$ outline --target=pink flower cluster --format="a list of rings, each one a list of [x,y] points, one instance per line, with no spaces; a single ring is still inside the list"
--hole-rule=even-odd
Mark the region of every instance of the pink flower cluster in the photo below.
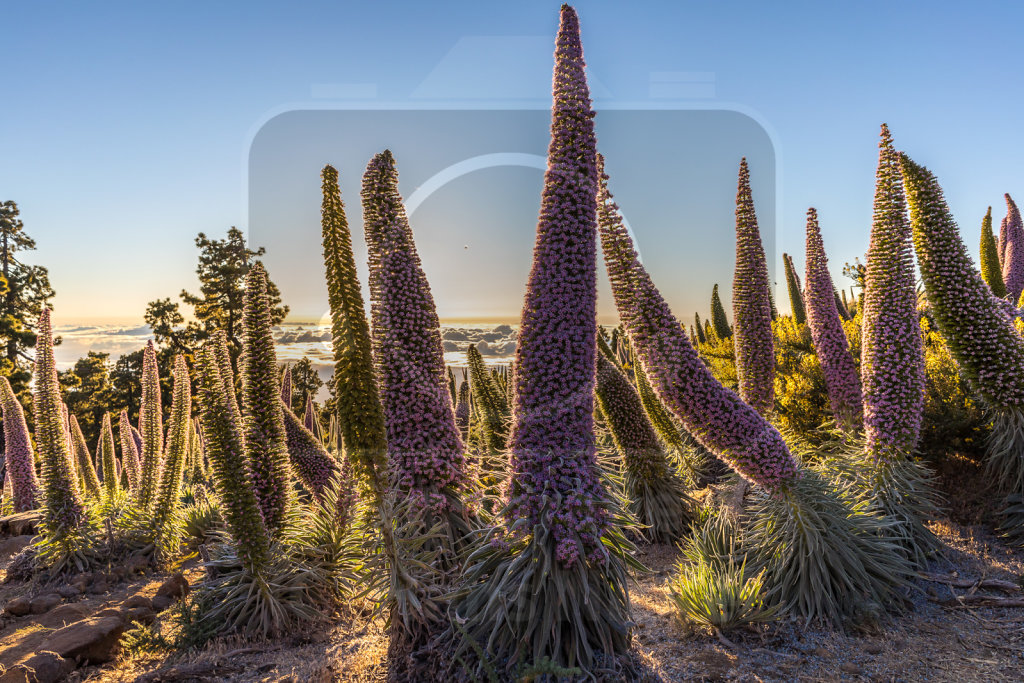
[[[411,494],[421,496],[426,507],[443,507],[442,491],[460,486],[466,476],[462,439],[457,427],[447,385],[439,320],[429,284],[423,271],[398,189],[398,174],[393,155],[385,150],[370,161],[363,179],[364,226],[370,252],[373,346],[386,422],[387,443],[393,483]]]
[[[733,284],[733,326],[737,376],[740,396],[765,417],[774,409],[774,373],[775,367],[769,275],[751,193],[748,166],[745,157],[740,165],[736,205],[736,259]]]
[[[834,285],[828,270],[828,263],[815,208],[810,208],[807,213],[806,240],[806,286],[805,293],[807,321],[811,331],[814,347],[823,370],[831,407],[837,424],[848,431],[857,428],[863,423],[861,382],[856,363],[851,353],[836,301]]]
[[[1024,225],[1019,209],[1009,194],[1004,195],[1007,206],[1007,214],[1003,221],[1002,228],[1000,234],[1002,262],[1002,274],[1009,301],[1014,304],[1018,302],[1024,289]]]
[[[19,513],[34,509],[39,501],[39,487],[35,471],[32,444],[22,407],[16,397],[6,377],[0,377],[0,406],[2,406],[7,479],[12,483],[14,512]]]
[[[1001,300],[993,296],[978,272],[960,237],[958,227],[951,215],[938,182],[932,173],[902,155],[900,159],[907,190],[918,262],[935,320],[960,368],[989,407],[1000,408],[1024,405],[1024,344]]]
[[[773,493],[798,475],[798,467],[779,432],[753,408],[717,381],[700,358],[637,257],[632,241],[624,226],[621,215],[604,185],[597,206],[603,251],[617,308],[633,348],[657,395],[701,445],[729,464],[744,477]]]
[[[874,206],[874,217],[867,259],[864,298],[861,368],[865,427],[868,449],[876,459],[905,458],[915,449],[919,436],[924,398],[924,362],[915,285],[911,230],[906,214],[906,207],[898,157],[887,127],[882,126]]]
[[[608,520],[600,504],[606,493],[598,477],[593,427],[596,339],[596,198],[598,175],[593,118],[576,12],[564,4],[556,42],[551,135],[532,265],[522,311],[515,358],[513,424],[510,436],[512,475],[509,488],[509,523],[526,518],[532,526],[544,520],[552,530],[558,558],[566,568],[584,559],[603,563],[605,555],[601,539]]]
[[[311,431],[307,429],[291,409],[282,402],[282,410],[290,460],[292,466],[297,476],[311,493],[319,499],[330,484],[332,479],[340,469],[338,462],[331,456]]]

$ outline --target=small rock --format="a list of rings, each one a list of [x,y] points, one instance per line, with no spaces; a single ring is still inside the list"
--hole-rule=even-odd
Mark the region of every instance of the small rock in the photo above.
[[[125,567],[129,573],[144,573],[149,568],[150,564],[149,560],[143,556],[133,555],[126,562]]]
[[[60,595],[56,593],[48,593],[35,597],[30,601],[31,611],[34,614],[43,614],[49,611],[61,603],[62,599]]]
[[[20,664],[4,669],[0,676],[0,683],[34,683],[35,673],[26,666]]]
[[[831,653],[827,649],[822,647],[819,647],[813,650],[813,654],[818,657],[825,658],[831,658]]]
[[[34,683],[54,683],[64,677],[76,668],[74,661],[61,657],[52,651],[41,651],[20,662],[20,666],[24,666],[34,674],[30,680]]]
[[[41,648],[55,652],[62,657],[73,658],[80,658],[91,664],[100,664],[110,661],[118,650],[121,636],[125,628],[125,624],[121,618],[109,616],[101,617],[97,616],[77,622],[53,632],[43,642]]]
[[[4,558],[11,557],[19,553],[32,542],[33,537],[29,535],[22,535],[0,540],[0,558]]]
[[[163,596],[175,600],[189,593],[189,585],[183,574],[176,573],[171,576],[157,589],[156,596]]]
[[[12,616],[23,616],[29,614],[31,610],[30,600],[25,597],[19,597],[11,600],[7,603],[4,609],[5,613]]]
[[[61,586],[57,589],[57,593],[61,595],[63,598],[68,599],[76,597],[83,592],[76,586],[67,584]]]
[[[121,617],[121,611],[117,608],[113,607],[109,607],[95,613],[93,616],[97,618],[104,617]]]
[[[141,607],[152,608],[152,603],[149,597],[141,595],[133,595],[122,603],[122,608],[129,609]]]
[[[57,629],[85,618],[89,616],[88,610],[83,606],[76,604],[65,604],[57,607],[47,613],[39,619],[39,623],[44,627]]]
[[[108,585],[105,579],[100,579],[93,582],[89,587],[89,592],[97,595],[106,593],[108,590]]]
[[[37,529],[38,524],[42,519],[42,510],[33,510],[25,512],[13,514],[0,519],[0,528],[6,528],[11,536],[34,535]]]
[[[141,606],[124,610],[122,613],[125,623],[138,622],[147,625],[152,624],[156,619],[157,615],[155,611],[148,607]]]
[[[172,598],[165,596],[157,595],[151,600],[152,609],[158,612],[162,611],[174,604],[174,600]]]
[[[859,666],[852,662],[845,662],[840,665],[840,669],[846,673],[852,674],[854,675],[858,674],[862,671]]]
[[[883,645],[879,643],[873,642],[869,642],[864,645],[863,648],[864,651],[869,654],[876,655],[882,653],[884,649]]]
[[[84,573],[74,576],[68,583],[78,589],[80,593],[85,593],[92,579],[91,574]]]

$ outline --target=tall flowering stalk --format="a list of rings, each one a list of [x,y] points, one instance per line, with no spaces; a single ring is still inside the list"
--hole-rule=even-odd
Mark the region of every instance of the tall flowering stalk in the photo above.
[[[807,320],[807,316],[804,298],[791,256],[784,253],[783,257],[787,289],[793,317],[797,324],[804,324]]]
[[[634,386],[604,353],[597,356],[596,396],[611,433],[616,449],[621,457],[630,509],[645,528],[642,532],[652,542],[673,543],[686,532],[689,520],[688,499],[683,480],[674,469],[661,445]]]
[[[245,449],[249,459],[255,489],[267,528],[273,535],[282,528],[293,497],[289,459],[279,391],[270,306],[267,294],[267,275],[261,263],[256,263],[249,270],[246,280],[243,321],[244,335],[242,398],[242,407]]]
[[[468,345],[467,355],[471,388],[475,404],[481,413],[484,437],[492,454],[500,453],[505,449],[508,433],[510,412],[505,393],[501,389],[496,380],[487,368],[481,355],[475,345]]]
[[[770,415],[774,406],[774,372],[775,368],[773,336],[771,327],[772,311],[769,276],[752,197],[747,162],[743,159],[740,166],[736,206],[736,260],[733,284],[733,312],[736,365],[740,397],[763,415]]]
[[[69,421],[73,459],[76,464],[80,489],[85,495],[94,500],[98,500],[100,496],[100,483],[86,441],[76,417],[70,414]]]
[[[1018,499],[1024,494],[1024,398],[1024,345],[1005,306],[991,292],[975,268],[960,238],[957,226],[947,206],[940,186],[932,173],[903,155],[900,159],[909,199],[915,247],[922,276],[936,323],[961,370],[985,405],[993,412],[994,424],[988,443],[989,466],[1005,490]],[[1011,533],[1024,537],[1024,519],[1019,511]]]
[[[511,504],[507,511],[509,523],[529,519],[529,529],[544,519],[550,525],[559,560],[566,568],[585,559],[602,563],[606,554],[601,539],[607,523],[606,513],[597,505],[606,495],[597,473],[593,427],[596,339],[596,248],[595,202],[598,182],[596,142],[576,13],[565,5],[557,41],[551,138],[532,266],[523,307],[515,354],[516,386],[510,442],[512,474],[509,490]]]
[[[307,394],[304,410],[303,419],[303,426],[314,435],[317,440],[323,440],[322,428],[316,412],[316,408],[311,394]]]
[[[6,466],[6,478],[12,485],[14,512],[18,513],[35,509],[40,501],[39,485],[36,474],[31,440],[21,404],[17,399],[6,377],[0,377],[0,407],[2,407]]]
[[[190,447],[190,433],[192,401],[190,376],[184,356],[179,354],[175,358],[173,374],[174,378],[170,423],[166,453],[159,486],[154,504],[152,528],[162,541],[166,536],[166,526],[176,511],[178,506],[187,453]]]
[[[282,411],[291,465],[300,481],[318,500],[322,500],[333,479],[341,474],[341,468],[337,461],[330,455],[321,442],[286,405],[282,401]],[[346,496],[346,502],[351,503],[351,498]]]
[[[806,240],[806,278],[807,318],[815,350],[823,370],[831,407],[837,424],[843,429],[852,430],[859,428],[863,420],[861,381],[856,363],[851,353],[836,301],[834,286],[828,270],[828,263],[815,208],[810,208],[807,213]]]
[[[243,449],[242,428],[236,411],[228,404],[229,392],[225,387],[233,378],[224,376],[215,342],[201,349],[196,358],[203,439],[209,459],[215,485],[229,531],[237,546],[239,555],[247,569],[256,574],[269,560],[270,538],[256,494],[248,458]]]
[[[388,150],[371,159],[364,176],[362,193],[365,225],[370,254],[374,349],[387,432],[387,450],[394,483],[424,504],[442,512],[454,501],[450,496],[464,485],[465,469],[462,440],[455,423],[452,404],[448,394],[439,321],[428,282],[422,268],[398,189],[398,174],[394,159]]]
[[[699,442],[749,480],[773,492],[797,476],[797,466],[780,434],[752,407],[717,381],[695,351],[637,257],[636,252],[607,186],[603,185],[598,207],[602,246],[616,304],[635,353],[658,396]]]
[[[458,400],[455,409],[455,418],[464,442],[468,440],[468,433],[470,421],[470,384],[468,379],[464,378],[458,389]]]
[[[707,337],[705,333],[703,325],[700,318],[699,313],[695,313],[695,324],[694,328],[696,336],[696,340],[699,344],[703,344],[707,343]]]
[[[101,425],[100,437],[97,447],[99,453],[103,478],[103,499],[108,502],[115,500],[121,490],[117,469],[114,441],[109,413],[104,413]]]
[[[1004,220],[1005,229],[1001,233],[1005,235],[1002,247],[1002,278],[1005,285],[1007,296],[1012,304],[1019,300],[1024,289],[1024,226],[1019,209],[1008,193],[1004,195],[1007,206],[1007,214]]]
[[[720,339],[726,339],[731,338],[733,332],[728,321],[724,307],[720,298],[718,284],[716,283],[713,287],[711,302],[711,318],[712,328],[716,336]]]
[[[336,416],[339,432],[355,477],[363,493],[372,491],[372,499],[379,502],[387,483],[386,430],[383,411],[373,368],[370,334],[352,248],[351,235],[339,190],[337,170],[330,166],[323,168],[322,241],[332,325],[332,344],[335,361]]]
[[[868,450],[878,460],[901,459],[913,452],[918,442],[924,398],[924,361],[918,314],[911,237],[898,158],[888,128],[883,123],[876,181],[874,213],[865,280],[861,358],[865,430]]]
[[[981,274],[993,295],[999,298],[1005,298],[1007,293],[1001,270],[998,245],[994,236],[992,226],[992,210],[989,206],[982,224],[979,250]]]
[[[60,389],[53,347],[53,340],[49,309],[43,308],[39,318],[36,349],[33,400],[37,447],[42,457],[42,480],[45,505],[44,510],[44,522],[47,537],[62,538],[78,530],[86,521],[86,511],[75,479],[70,446],[68,442],[61,408]]]
[[[505,664],[506,671],[545,658],[558,667],[579,667],[582,677],[595,678],[596,649],[609,659],[623,655],[629,648],[629,601],[625,583],[625,539],[611,521],[612,501],[599,476],[593,427],[596,356],[596,240],[595,207],[598,173],[593,119],[576,12],[563,4],[555,51],[551,137],[531,269],[523,306],[514,362],[513,423],[509,441],[511,469],[504,525],[492,531],[490,547],[474,552],[466,575],[471,591],[456,609],[456,619],[467,619],[465,632],[484,645],[490,657]]]
[[[163,435],[161,394],[155,347],[152,341],[149,341],[143,353],[142,390],[139,419],[139,430],[143,438],[140,456],[141,469],[137,487],[135,503],[142,510],[149,510],[158,485],[163,447]]]
[[[285,365],[282,371],[281,388],[281,398],[284,404],[291,409],[292,405],[293,392],[292,385],[292,376],[290,367]]]
[[[122,410],[119,417],[119,433],[121,448],[121,461],[128,483],[128,487],[134,494],[138,489],[141,475],[140,450],[133,434],[133,429],[129,421],[127,410]]]
[[[636,355],[660,398],[702,444],[755,484],[744,537],[756,561],[766,568],[769,591],[808,622],[818,617],[834,620],[850,614],[867,595],[882,604],[892,599],[894,585],[904,584],[910,570],[894,542],[881,536],[882,527],[877,518],[857,512],[826,480],[812,470],[801,471],[778,431],[750,406],[716,381],[690,344],[639,260],[616,206],[604,185],[598,205],[602,245],[616,305]]]

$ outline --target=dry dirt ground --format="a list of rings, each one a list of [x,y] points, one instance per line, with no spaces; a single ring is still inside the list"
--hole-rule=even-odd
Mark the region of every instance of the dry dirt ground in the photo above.
[[[984,596],[1024,603],[1024,592],[1016,587],[1024,571],[1024,553],[1004,547],[986,526],[943,522],[933,527],[946,544],[945,557],[933,562],[906,612],[872,625],[867,632],[845,632],[822,628],[803,630],[788,622],[729,632],[730,647],[710,633],[679,624],[674,617],[665,584],[678,555],[670,546],[650,546],[642,559],[653,572],[639,578],[631,591],[637,625],[635,648],[638,657],[665,681],[957,681],[1024,681],[1024,607],[975,605]],[[70,681],[234,681],[291,681],[297,683],[384,681],[386,644],[381,623],[349,616],[316,633],[288,637],[271,643],[220,642],[200,652],[162,654],[126,649],[110,664],[80,667],[64,679]],[[4,617],[0,624],[0,665],[21,658],[58,625],[53,616]],[[152,574],[134,577],[99,594],[87,593],[64,601],[90,614],[136,594],[151,595],[166,577]],[[36,589],[30,585],[14,583],[0,586],[0,604]],[[993,580],[1002,590],[977,585],[980,579]],[[191,582],[199,578],[198,569],[185,572]],[[61,608],[66,615],[74,616],[70,608]]]

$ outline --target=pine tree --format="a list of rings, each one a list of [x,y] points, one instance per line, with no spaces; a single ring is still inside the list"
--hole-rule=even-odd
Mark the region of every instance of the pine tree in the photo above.
[[[24,230],[17,204],[11,200],[0,203],[0,293],[0,343],[3,347],[3,359],[0,363],[0,374],[8,378],[14,391],[23,405],[27,405],[29,380],[31,376],[32,359],[27,351],[37,345],[36,321],[55,294],[50,285],[47,268],[25,263],[19,255],[36,249],[36,243]]]

